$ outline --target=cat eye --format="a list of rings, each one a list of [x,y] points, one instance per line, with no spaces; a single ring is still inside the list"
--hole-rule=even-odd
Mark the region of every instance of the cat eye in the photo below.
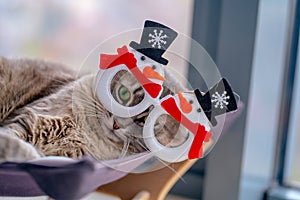
[[[125,103],[130,99],[131,95],[131,93],[127,87],[123,86],[122,86],[118,89],[118,93],[119,97],[123,102],[124,103]]]
[[[141,56],[141,60],[144,61],[146,59],[145,56]]]

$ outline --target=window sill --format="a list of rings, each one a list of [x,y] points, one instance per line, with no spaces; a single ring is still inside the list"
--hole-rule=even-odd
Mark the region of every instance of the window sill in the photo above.
[[[278,187],[274,187],[269,189],[266,193],[266,197],[263,199],[268,200],[300,200],[300,190],[298,190],[294,188],[290,188],[279,186]]]

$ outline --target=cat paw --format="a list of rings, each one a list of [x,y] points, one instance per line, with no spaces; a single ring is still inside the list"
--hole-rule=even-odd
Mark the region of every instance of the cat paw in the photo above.
[[[0,162],[10,161],[15,162],[22,162],[34,159],[41,157],[40,155],[34,147],[30,144],[18,138],[18,137],[0,133]]]

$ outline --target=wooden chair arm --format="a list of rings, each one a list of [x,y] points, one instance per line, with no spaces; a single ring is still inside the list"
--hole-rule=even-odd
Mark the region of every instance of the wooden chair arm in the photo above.
[[[119,196],[123,200],[129,200],[133,198],[137,194],[142,191],[147,191],[151,194],[149,200],[163,200],[169,191],[183,174],[196,162],[196,158],[195,160],[187,160],[179,163],[175,163],[168,165],[176,171],[176,173],[167,167],[151,172],[139,174],[129,174],[124,177],[123,178],[108,184],[104,185],[96,190],[100,192],[108,193]]]

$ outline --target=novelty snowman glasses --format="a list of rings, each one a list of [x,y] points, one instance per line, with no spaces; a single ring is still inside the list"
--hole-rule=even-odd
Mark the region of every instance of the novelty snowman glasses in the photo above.
[[[203,144],[209,141],[211,135],[210,130],[210,121],[213,125],[217,125],[214,116],[229,112],[236,109],[236,102],[232,91],[227,81],[223,79],[218,83],[208,92],[204,95],[197,89],[193,92],[189,92],[179,93],[173,96],[169,95],[161,99],[159,99],[163,89],[162,86],[164,78],[162,66],[153,61],[149,58],[143,58],[143,55],[133,51],[130,53],[125,45],[117,50],[118,54],[114,55],[100,54],[100,70],[98,74],[97,91],[98,97],[107,110],[120,117],[132,117],[143,112],[151,105],[154,105],[154,109],[148,114],[143,130],[143,138],[149,150],[161,159],[170,162],[178,162],[187,159],[203,157]],[[110,91],[110,85],[113,78],[120,70],[125,70],[133,74],[144,89],[145,93],[144,99],[137,105],[130,107],[123,106],[115,100]],[[154,128],[155,123],[159,116],[164,114],[170,115],[188,130],[188,138],[182,145],[175,147],[166,147],[160,144],[155,137]],[[143,61],[149,60],[146,63],[140,62],[138,67],[136,58],[140,58]],[[151,68],[150,73],[147,71],[152,63],[156,65],[155,69]],[[154,70],[157,70],[155,74]]]
[[[98,74],[96,90],[98,97],[107,110],[120,117],[131,117],[140,114],[150,106],[154,104],[154,108],[149,114],[145,122],[143,129],[143,138],[149,150],[161,159],[170,162],[178,162],[187,159],[198,158],[203,157],[203,147],[205,143],[211,141],[210,123],[214,126],[217,122],[214,117],[237,109],[235,99],[232,91],[229,85],[225,79],[220,80],[210,91],[203,95],[197,89],[193,92],[180,92],[174,96],[169,95],[160,100],[163,89],[162,85],[164,80],[163,66],[169,62],[161,56],[176,37],[177,33],[171,29],[158,23],[146,20],[140,44],[133,41],[129,44],[133,49],[128,50],[126,46],[118,49],[116,55],[100,54],[100,70]],[[122,105],[115,100],[110,90],[111,82],[118,72],[123,70],[127,71],[133,75],[142,86],[145,94],[143,100],[139,103],[130,107]],[[165,114],[170,115],[182,125],[188,133],[188,139],[182,144],[175,147],[166,147],[160,144],[157,140],[154,133],[154,125],[159,116]],[[215,138],[214,144],[218,138],[217,134]]]

